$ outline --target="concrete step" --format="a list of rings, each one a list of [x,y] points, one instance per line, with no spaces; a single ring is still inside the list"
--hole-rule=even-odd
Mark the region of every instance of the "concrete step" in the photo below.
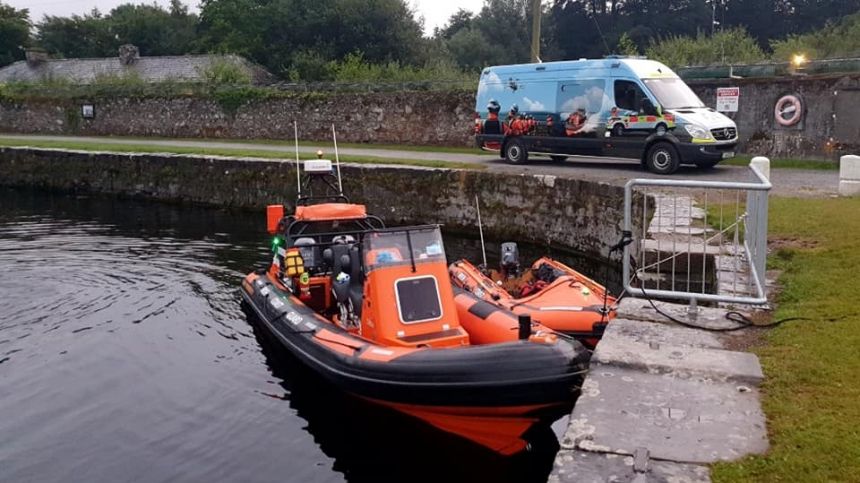
[[[643,343],[625,339],[613,340],[611,344],[599,344],[592,357],[592,368],[598,370],[608,367],[624,368],[685,379],[699,377],[717,381],[721,381],[758,386],[764,378],[757,357],[753,354],[722,350]],[[612,337],[608,328],[602,342]]]
[[[654,304],[662,311],[677,319],[702,327],[713,329],[736,328],[740,325],[725,318],[727,310],[722,308],[698,306],[695,319],[689,317],[688,312],[689,306],[682,304],[676,304],[654,300]],[[656,311],[646,299],[638,298],[638,293],[634,292],[632,296],[625,297],[619,304],[617,310],[617,318],[656,322],[670,325],[674,323]]]
[[[650,483],[710,483],[709,472],[707,466],[652,460],[641,457],[642,451],[639,452],[638,457],[613,454],[595,453],[576,450],[560,451],[554,462],[555,468],[548,481],[552,483],[568,483],[625,482]]]
[[[612,320],[611,326],[608,330],[612,336],[618,335],[633,342],[659,346],[676,346],[715,349],[723,349],[723,344],[717,335],[713,333],[635,320],[617,318]]]
[[[710,463],[723,460],[733,460],[749,454],[766,452],[768,445],[764,416],[759,406],[757,388],[719,381],[703,377],[680,377],[670,374],[654,374],[637,370],[602,366],[594,368],[584,383],[582,393],[572,414],[568,429],[561,443],[562,449],[631,455],[639,448],[647,448],[652,458],[689,463]]]

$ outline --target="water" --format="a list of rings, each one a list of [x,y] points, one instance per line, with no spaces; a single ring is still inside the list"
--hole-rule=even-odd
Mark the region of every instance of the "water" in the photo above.
[[[0,189],[0,312],[0,481],[233,481],[326,482],[349,481],[545,481],[558,443],[549,428],[535,428],[534,451],[506,459],[388,410],[371,406],[315,380],[314,375],[258,336],[241,309],[237,289],[243,275],[269,260],[263,215],[159,204]],[[477,261],[474,240],[449,239],[450,258],[467,255]]]

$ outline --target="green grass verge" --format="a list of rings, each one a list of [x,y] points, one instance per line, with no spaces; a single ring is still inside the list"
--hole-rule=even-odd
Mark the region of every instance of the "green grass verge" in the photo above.
[[[802,169],[825,170],[839,170],[839,163],[831,160],[787,159],[775,158],[771,160],[771,169]],[[742,155],[721,162],[720,164],[736,166],[748,166],[753,156]]]
[[[124,152],[188,154],[225,156],[236,157],[253,157],[271,159],[293,159],[292,153],[255,149],[250,144],[248,149],[188,147],[161,145],[156,143],[136,144],[130,143],[126,144],[104,143],[84,141],[61,141],[22,139],[0,139],[0,146],[11,147],[20,147],[25,146],[41,148],[49,148],[91,151]],[[341,161],[350,163],[402,165],[443,168],[470,169],[485,169],[484,165],[476,163],[466,163],[437,160],[405,159],[383,157],[345,156],[339,156]],[[316,159],[314,153],[300,153],[300,159]]]
[[[768,264],[784,270],[780,280],[784,288],[779,297],[775,318],[798,316],[807,317],[813,320],[789,322],[768,332],[765,345],[756,350],[761,360],[766,376],[763,388],[763,407],[768,420],[771,448],[767,455],[714,465],[713,478],[715,482],[857,481],[860,470],[860,318],[860,306],[857,299],[860,287],[857,269],[860,265],[860,197],[835,199],[771,198],[769,239],[775,247]]]
[[[476,147],[428,146],[394,144],[350,143],[338,142],[338,148],[347,148],[389,150],[419,152],[432,152],[462,154],[487,154]],[[150,137],[108,136],[109,139],[146,142],[161,141],[206,142],[245,144],[250,146],[257,145],[294,146],[294,140],[266,139],[256,139],[212,138],[184,138]],[[306,147],[319,147],[328,153],[333,153],[334,149],[331,139],[314,141],[300,140],[298,145]],[[7,134],[13,137],[14,134]]]

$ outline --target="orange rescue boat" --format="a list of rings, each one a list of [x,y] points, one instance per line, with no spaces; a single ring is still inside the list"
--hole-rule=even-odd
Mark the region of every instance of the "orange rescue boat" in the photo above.
[[[300,196],[294,214],[284,216],[284,205],[271,205],[268,210],[273,256],[270,268],[249,274],[242,283],[242,295],[263,331],[324,379],[355,395],[395,409],[506,455],[526,448],[525,433],[533,424],[552,421],[569,411],[576,390],[582,384],[590,353],[578,342],[463,291],[452,288],[439,227],[435,225],[386,228],[380,219],[367,213],[364,206],[350,203],[339,192],[331,203]]]

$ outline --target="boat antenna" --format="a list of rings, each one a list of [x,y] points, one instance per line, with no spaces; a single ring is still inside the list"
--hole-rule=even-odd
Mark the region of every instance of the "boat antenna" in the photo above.
[[[297,181],[298,198],[302,197],[301,196],[301,170],[299,156],[299,151],[297,131],[297,123],[294,119],[293,125],[294,124],[295,153],[296,159]]]
[[[343,195],[341,176],[339,161],[339,156],[336,137],[335,125],[332,123],[332,131],[334,146],[336,167],[337,173],[338,185],[339,195]]]
[[[475,200],[477,213],[480,238],[482,254],[483,264],[485,270],[487,266],[487,262],[485,245],[482,227],[482,222],[481,218],[480,209],[479,198],[476,193]]]

